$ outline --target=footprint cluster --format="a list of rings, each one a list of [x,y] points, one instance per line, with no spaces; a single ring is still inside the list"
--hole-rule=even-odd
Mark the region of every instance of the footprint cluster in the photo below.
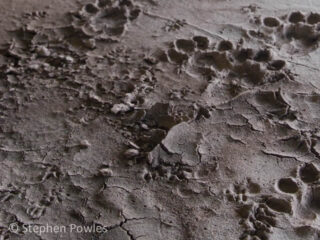
[[[295,11],[285,16],[279,18],[275,17],[267,17],[263,18],[262,23],[263,29],[259,29],[258,31],[249,31],[249,35],[252,37],[259,37],[261,34],[269,36],[274,40],[275,44],[280,43],[280,44],[289,42],[293,44],[293,45],[298,51],[302,49],[313,49],[317,48],[320,38],[320,14],[311,12],[312,13],[305,14],[299,11]]]
[[[166,59],[171,63],[189,68],[192,71],[204,76],[210,75],[214,78],[225,78],[240,82],[239,84],[253,86],[260,85],[269,82],[275,82],[280,80],[286,78],[286,61],[277,58],[275,53],[271,49],[267,48],[256,49],[250,48],[246,48],[241,44],[234,45],[231,41],[225,40],[218,42],[212,42],[209,38],[202,36],[195,36],[191,39],[178,39],[172,42],[171,46],[166,52]]]
[[[267,195],[262,194],[260,186],[249,180],[244,183],[240,183],[233,185],[228,189],[224,193],[228,201],[234,202],[238,205],[236,211],[241,218],[240,223],[244,229],[243,233],[239,239],[242,240],[261,239],[265,240],[270,239],[275,227],[278,227],[277,222],[278,215],[286,215],[289,219],[300,218],[302,224],[294,227],[296,234],[300,236],[306,236],[313,231],[316,235],[320,233],[320,229],[313,225],[311,226],[304,225],[305,220],[317,221],[320,210],[320,169],[313,163],[304,163],[298,167],[296,177],[285,177],[280,179],[276,182],[275,187],[279,194]],[[306,215],[308,218],[304,219]]]
[[[306,226],[302,223],[308,219],[309,221],[316,222],[319,216],[320,212],[320,184],[319,186],[320,172],[318,167],[313,163],[303,163],[297,170],[297,177],[286,177],[278,180],[276,184],[276,188],[280,193],[291,196],[295,201],[291,201],[296,205],[290,203],[284,199],[280,199],[282,203],[278,202],[278,204],[274,205],[276,210],[282,206],[282,212],[291,213],[283,210],[292,210],[291,214],[297,215],[301,221],[301,226],[296,226],[295,231],[300,235],[305,235],[311,232],[320,233],[320,229],[314,226]],[[298,213],[297,210],[300,209]],[[299,213],[300,212],[304,214]]]
[[[255,240],[259,239],[264,240],[270,239],[270,236],[272,233],[273,228],[277,226],[276,215],[271,211],[267,205],[262,203],[259,204],[255,203],[247,204],[242,206],[237,209],[237,212],[242,219],[239,223],[243,226],[244,230],[242,234],[239,239],[242,240]]]
[[[227,189],[224,193],[228,201],[234,202],[238,205],[236,209],[237,214],[241,217],[240,224],[244,228],[243,232],[239,238],[241,240],[247,240],[260,239],[265,240],[269,239],[274,227],[276,227],[277,223],[276,216],[274,212],[269,205],[273,206],[278,204],[277,200],[271,199],[267,202],[260,202],[255,200],[257,196],[261,196],[261,186],[248,178],[244,183],[238,183],[231,186],[231,188]]]

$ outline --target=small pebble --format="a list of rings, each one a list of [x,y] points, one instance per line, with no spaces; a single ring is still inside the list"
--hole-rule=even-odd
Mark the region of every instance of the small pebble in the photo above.
[[[86,40],[83,40],[84,45],[89,48],[92,49],[96,48],[96,43],[95,39],[90,39]]]
[[[128,105],[124,104],[120,103],[122,104],[117,104],[113,105],[112,109],[111,107],[111,112],[115,114],[116,114],[129,111],[130,109],[130,107]]]
[[[129,141],[128,140],[128,145],[129,145],[134,148],[137,149],[139,149],[139,146],[134,143],[135,142]]]
[[[40,66],[39,64],[30,64],[29,67],[29,69],[36,70],[37,70],[41,67]]]
[[[49,49],[44,46],[39,46],[38,48],[37,46],[37,51],[38,55],[42,57],[47,57],[51,55],[49,54],[51,54]]]
[[[79,146],[83,148],[87,148],[91,146],[91,144],[87,141],[89,140],[82,140],[79,145]]]
[[[113,171],[111,169],[107,168],[103,168],[99,170],[99,171],[102,176],[111,177],[113,175]]]
[[[141,128],[145,130],[148,130],[149,129],[148,125],[147,125],[143,123],[141,123]]]
[[[139,151],[136,149],[129,149],[125,151],[124,154],[125,157],[131,158],[135,157],[139,155]]]
[[[74,62],[74,59],[70,56],[66,56],[65,59],[67,62],[72,63]]]

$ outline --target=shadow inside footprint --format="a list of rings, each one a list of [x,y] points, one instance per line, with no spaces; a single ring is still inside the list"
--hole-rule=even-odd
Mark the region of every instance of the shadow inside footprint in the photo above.
[[[278,187],[281,191],[285,193],[289,193],[291,194],[295,193],[299,190],[297,182],[291,178],[281,178],[278,183]]]
[[[319,178],[319,171],[315,165],[311,163],[306,163],[305,165],[300,168],[299,173],[300,176],[302,181],[306,183],[311,183],[317,181]]]
[[[318,185],[317,187],[313,187],[310,192],[309,195],[309,197],[308,204],[313,211],[317,213],[320,213],[320,188]]]
[[[276,198],[272,197],[268,199],[267,199],[266,203],[268,207],[277,212],[286,213],[291,214],[292,212],[292,207],[290,202],[284,199]]]
[[[263,22],[265,26],[273,28],[274,27],[278,27],[280,25],[280,21],[276,18],[271,17],[267,17],[265,18],[264,18]]]

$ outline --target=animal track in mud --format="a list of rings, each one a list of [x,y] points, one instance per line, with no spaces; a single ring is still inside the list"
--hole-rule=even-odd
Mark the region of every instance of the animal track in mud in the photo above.
[[[151,70],[131,78],[126,75],[134,75],[126,65],[126,71],[120,72],[121,78],[116,78],[110,83],[99,82],[97,88],[87,86],[78,81],[67,80],[63,78],[62,82],[78,93],[79,98],[90,91],[88,103],[83,105],[98,105],[97,110],[105,115],[104,101],[100,100],[107,95],[107,84],[112,85],[113,94],[123,103],[114,104],[111,110],[126,128],[126,132],[140,132],[137,141],[139,146],[132,148],[123,155],[129,159],[147,158],[149,169],[144,171],[142,176],[147,181],[160,178],[176,181],[188,180],[194,178],[195,165],[201,160],[201,155],[198,150],[199,137],[195,142],[189,140],[191,130],[185,128],[173,128],[181,122],[186,120],[193,119],[180,115],[167,104],[157,103],[148,109],[134,108],[145,100],[139,95],[144,91],[136,90],[136,86],[143,88],[143,84],[136,84],[139,80],[147,82],[146,88],[152,88],[155,81],[155,77]],[[263,48],[259,49],[244,48],[226,40],[214,44],[209,38],[202,36],[196,36],[190,39],[178,39],[172,43],[172,47],[167,52],[167,58],[171,62],[178,65],[185,65],[204,75],[221,78],[225,75],[229,78],[238,80],[247,85],[252,86],[280,80],[285,77],[286,61],[277,58],[271,50]],[[266,240],[277,225],[277,215],[289,215],[296,210],[289,199],[300,193],[300,182],[294,178],[288,177],[280,179],[276,186],[284,194],[286,198],[276,196],[259,199],[261,192],[261,186],[249,180],[242,185],[237,183],[233,185],[225,193],[226,197],[239,207],[238,212],[243,219],[241,223],[245,229],[240,239]],[[128,23],[136,19],[139,12],[129,1],[100,1],[94,4],[87,4],[81,12],[98,28],[93,30],[84,26],[91,37],[120,36],[124,33]],[[266,108],[260,112],[281,117],[291,117],[290,107],[279,92],[265,90],[254,93],[254,102]],[[304,183],[313,184],[309,188],[305,206],[316,212],[320,211],[320,189],[315,185],[320,177],[316,166],[312,164],[306,164],[299,168],[298,174]],[[63,67],[78,63],[78,59],[75,55],[73,61],[66,57],[51,56],[53,48],[40,48],[36,51],[43,60],[49,59],[53,65]],[[46,209],[42,205],[48,206],[53,203],[55,198],[59,199],[58,193],[50,193],[39,206],[35,204],[26,210],[28,215],[35,219],[40,218]],[[218,166],[202,165],[203,171],[197,175],[206,179],[211,179],[211,172],[215,171]],[[276,19],[265,19],[264,24],[270,28],[277,28],[281,22]],[[117,174],[117,170],[105,169],[99,177],[110,177]],[[199,107],[198,115],[210,118],[210,109]],[[40,180],[45,180],[56,174],[54,169],[40,175]],[[179,139],[166,139],[168,132],[173,129],[172,135],[179,136]],[[113,54],[114,63],[127,54]],[[10,76],[8,82],[14,86],[19,79]],[[186,196],[190,194],[188,188],[181,188],[180,194]],[[85,219],[80,212],[71,214],[81,220]],[[4,201],[10,197],[11,192],[0,196]],[[104,207],[120,199],[116,196],[114,201],[100,204]],[[313,16],[306,22],[316,22],[317,17]],[[76,75],[70,74],[72,78],[83,73],[78,71]],[[147,64],[152,65],[153,61],[149,59]],[[83,147],[90,146],[85,143]],[[111,190],[106,195],[112,194]],[[168,188],[173,186],[164,186]]]
[[[193,40],[196,44],[196,47],[201,50],[205,50],[209,47],[210,43],[210,41],[207,37],[201,36],[195,36],[194,35]]]
[[[275,199],[269,199],[269,201],[258,200],[261,192],[261,186],[255,183],[248,179],[245,183],[233,185],[231,188],[225,191],[225,195],[229,201],[237,203],[236,211],[241,219],[240,223],[244,230],[239,239],[242,240],[246,240],[261,239],[265,240],[269,239],[273,231],[273,228],[277,226],[277,222],[276,215],[274,211],[275,209],[281,212],[288,210],[283,205],[278,203]]]
[[[292,178],[282,178],[284,179],[280,179],[277,185],[280,191],[285,192],[283,193],[288,193],[292,194],[298,192],[299,188],[297,182]]]
[[[81,87],[83,83],[77,80],[71,79],[61,82],[68,90],[72,90],[78,92],[82,89],[81,97],[88,94],[89,99],[87,99],[85,105],[92,107],[96,110],[101,111],[106,103],[103,99],[106,95],[108,90],[119,99],[121,98],[122,103],[113,104],[110,110],[121,118],[122,122],[122,126],[126,126],[126,132],[139,133],[136,140],[140,148],[138,155],[129,159],[136,161],[145,160],[146,153],[153,150],[165,137],[168,130],[180,122],[189,119],[190,116],[184,116],[186,111],[180,111],[179,115],[166,104],[155,103],[150,109],[134,109],[136,105],[142,103],[143,99],[138,98],[147,92],[145,88],[152,89],[155,80],[150,66],[150,62],[144,63],[141,68],[132,70],[128,66],[126,61],[126,70],[121,72],[121,78],[116,75],[114,80],[110,86],[100,83],[96,84],[96,88],[88,85],[84,88]],[[55,48],[41,46],[41,51],[36,51],[36,58],[40,57],[43,62],[47,60],[49,65],[55,64],[54,69],[58,68],[67,71],[73,67],[73,65],[84,64],[84,62],[80,63],[79,56],[75,56],[67,58],[63,53],[73,54],[74,52],[65,45],[61,44],[61,55],[57,52]],[[189,167],[179,163],[171,163],[167,158],[168,164],[164,163],[151,169],[151,175],[146,174],[145,179],[161,177],[166,177],[170,180],[180,180],[189,178],[192,172]],[[183,40],[175,42],[181,51],[191,51],[193,47],[197,46],[202,47],[206,45],[206,41],[200,37],[196,45],[192,40],[192,44]],[[118,59],[129,55],[124,49],[115,49],[107,54],[108,62],[112,60],[118,63]],[[25,58],[27,63],[32,57],[33,52],[29,52],[36,44],[37,35],[32,32],[32,36],[27,42],[30,48],[24,49]],[[82,9],[89,16],[96,16],[99,12],[100,4],[88,4]],[[122,6],[130,8],[132,5],[124,4],[120,4],[131,1],[118,1],[118,9]],[[60,78],[60,72],[55,70],[56,77]],[[110,4],[105,4],[103,8],[109,8]],[[39,71],[34,71],[34,75],[40,75]],[[144,83],[132,85],[134,80],[135,84],[138,81]],[[84,78],[89,77],[87,73],[83,73]],[[97,61],[91,57],[90,61]],[[62,62],[60,58],[66,61],[66,63]],[[66,60],[73,59],[70,63]],[[107,67],[109,63],[104,63]],[[37,54],[41,52],[41,56]],[[101,64],[101,61],[96,63]],[[97,83],[100,80],[96,79]]]
[[[255,86],[270,82],[275,82],[285,78],[288,78],[286,68],[286,61],[276,58],[275,54],[271,50],[266,48],[262,49],[243,48],[240,44],[235,47],[231,41],[223,40],[217,43],[213,43],[209,38],[202,36],[195,36],[191,39],[178,39],[174,41],[169,49],[165,51],[166,57],[159,58],[160,61],[167,60],[171,63],[178,65],[179,67],[183,66],[187,71],[196,72],[204,77],[208,77],[208,73],[211,78],[226,78],[232,81],[236,80],[241,82],[239,84],[250,86]]]
[[[308,17],[307,16],[307,21],[308,23],[314,25],[312,24],[316,24],[320,23],[320,14],[316,13],[310,13]]]
[[[229,51],[233,49],[233,45],[232,42],[225,40],[224,40],[220,42],[218,46],[218,50],[221,51]]]
[[[180,65],[187,61],[188,59],[188,58],[187,54],[183,53],[180,52],[174,49],[169,49],[167,53],[168,59],[169,59],[173,62]]]
[[[175,47],[179,50],[187,53],[189,52],[193,52],[195,50],[196,44],[193,40],[181,39],[179,39],[175,41]]]
[[[271,197],[266,200],[266,202],[267,206],[271,209],[277,212],[285,213],[290,214],[292,214],[292,207],[290,202],[284,199],[272,197]]]
[[[292,177],[281,178],[276,184],[275,187],[280,194],[279,195],[275,194],[269,195],[262,194],[261,187],[258,185],[250,183],[236,184],[224,192],[228,200],[236,204],[236,212],[241,218],[240,223],[244,229],[243,233],[239,239],[268,239],[272,238],[276,228],[278,228],[281,217],[279,216],[284,216],[290,220],[300,216],[301,212],[307,215],[311,212],[320,213],[320,188],[318,185],[310,184],[307,191],[302,190],[303,181]],[[303,230],[304,225],[295,227],[296,230],[300,229],[299,234],[306,234]],[[296,170],[299,172],[306,167],[302,165]],[[318,233],[317,227],[312,227],[312,230]],[[287,195],[280,196],[285,193]]]
[[[270,27],[278,27],[280,25],[280,21],[276,18],[271,17],[268,17],[264,18],[263,22],[265,26]]]
[[[251,30],[248,33],[250,37],[256,38],[260,38],[262,34],[264,36],[269,36],[269,40],[280,47],[285,43],[289,43],[296,49],[292,52],[300,52],[311,51],[315,50],[318,46],[320,38],[320,14],[314,13],[305,14],[299,11],[289,13],[288,16],[285,16],[280,18],[274,17],[267,17],[263,18],[262,23],[262,28],[257,31]]]
[[[302,12],[296,11],[298,12],[294,12],[290,13],[289,18],[288,16],[288,21],[292,23],[294,23],[305,22],[305,18],[304,14],[300,13]]]
[[[319,171],[316,165],[312,163],[307,163],[300,165],[297,169],[297,174],[296,178],[290,177],[283,178],[278,181],[276,185],[276,189],[284,194],[289,194],[293,200],[293,204],[292,207],[289,207],[287,200],[282,200],[277,202],[276,206],[272,206],[276,203],[274,200],[270,207],[277,211],[281,211],[287,213],[292,212],[295,217],[292,221],[297,222],[297,218],[299,223],[299,224],[294,223],[296,232],[297,236],[303,236],[312,235],[317,236],[320,232],[320,230],[317,223],[316,223],[320,213],[320,198],[319,175]],[[309,226],[304,225],[306,220],[310,221]]]
[[[310,196],[308,200],[308,204],[312,210],[318,214],[320,214],[320,186],[312,186],[310,192]]]
[[[280,191],[284,193],[295,194],[299,192],[302,185],[310,186],[317,185],[319,178],[320,171],[318,169],[313,163],[303,163],[297,170],[297,179],[296,179],[292,177],[283,178],[278,181],[276,186]]]
[[[311,164],[307,163],[305,165],[301,167],[299,171],[299,175],[302,181],[306,183],[311,183],[319,180],[320,174],[319,170],[317,168],[314,164],[310,163]]]
[[[270,238],[270,234],[272,234],[273,228],[277,226],[277,222],[275,214],[270,211],[268,207],[264,204],[250,203],[252,204],[245,204],[237,208],[237,214],[243,219],[239,222],[243,226],[244,230],[242,234],[239,239],[242,240],[252,240],[257,239],[266,240]]]
[[[78,31],[82,32],[84,36],[106,39],[110,37],[117,37],[122,36],[125,32],[129,24],[133,21],[137,19],[141,11],[139,7],[131,0],[123,0],[107,1],[97,0],[97,3],[90,3],[84,6],[80,11],[73,14],[74,21],[73,22],[73,27]]]

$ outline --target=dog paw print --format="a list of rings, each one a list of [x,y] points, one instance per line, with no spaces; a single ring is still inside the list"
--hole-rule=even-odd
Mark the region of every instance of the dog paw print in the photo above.
[[[265,240],[270,239],[274,232],[274,229],[279,227],[279,216],[292,216],[294,213],[294,206],[289,196],[268,195],[262,194],[261,186],[248,179],[245,183],[232,185],[229,189],[225,191],[225,195],[228,200],[236,205],[236,212],[241,219],[239,223],[244,228],[243,232],[239,238],[241,240]],[[293,182],[286,180],[280,182],[281,189],[288,192],[296,192]]]
[[[226,39],[219,42],[213,42],[208,38],[204,36],[194,36],[193,38],[187,39],[180,38],[171,43],[169,49],[164,52],[159,59],[161,61],[166,61],[188,71],[199,75],[206,79],[213,79],[211,78],[223,79],[224,83],[237,81],[242,85],[249,87],[260,85],[265,83],[276,82],[289,77],[286,68],[287,62],[278,58],[272,50],[268,48],[255,49],[249,48],[245,48],[241,45],[236,45]]]
[[[289,194],[295,194],[302,193],[303,187],[309,188],[309,187],[313,188],[317,186],[319,182],[320,176],[320,172],[317,166],[313,163],[305,163],[299,167],[297,171],[297,178],[291,177],[287,177],[279,179],[276,184],[276,188],[279,192]]]
[[[292,215],[291,219],[295,226],[295,231],[298,236],[311,236],[316,237],[320,232],[318,225],[318,221],[320,212],[320,171],[317,165],[313,163],[305,163],[298,167],[297,172],[296,178],[292,177],[286,177],[278,180],[275,187],[280,193],[291,196],[293,198]]]
[[[87,36],[100,38],[109,37],[117,37],[122,36],[125,32],[129,24],[133,21],[137,19],[140,14],[141,10],[132,0],[122,0],[110,1],[99,0],[94,3],[89,3],[83,6],[81,10],[73,15],[74,19],[73,26],[80,30],[83,34]]]
[[[320,38],[320,14],[312,12],[306,14],[299,11],[289,13],[288,15],[279,18],[270,16],[263,18],[261,22],[261,27],[257,30],[250,30],[248,33],[249,36],[255,38],[259,38],[260,35],[264,35],[264,39],[267,39],[280,47],[285,44],[289,44],[291,46],[290,51],[294,53],[297,52],[306,52],[315,50],[318,47]]]
[[[276,219],[276,215],[270,211],[267,205],[265,204],[252,203],[250,204],[243,205],[237,209],[237,212],[241,218],[240,224],[243,226],[244,230],[242,234],[239,239],[242,240],[265,240],[269,238],[273,231],[273,227],[276,227],[277,223]]]

